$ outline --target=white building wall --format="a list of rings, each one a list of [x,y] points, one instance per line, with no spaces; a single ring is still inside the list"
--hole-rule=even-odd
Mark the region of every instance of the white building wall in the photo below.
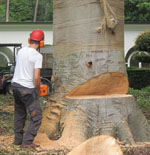
[[[135,45],[135,41],[139,34],[147,30],[150,30],[150,24],[125,24],[124,29],[124,46],[125,56],[130,49],[131,48]]]
[[[22,46],[27,46],[28,44],[28,39],[30,35],[31,32],[35,29],[42,29],[44,31],[45,35],[45,44],[49,44],[52,45],[53,43],[53,36],[52,25],[48,24],[44,25],[46,24],[38,24],[40,25],[36,24],[0,24],[0,44],[5,43],[22,43]]]
[[[23,46],[27,46],[28,44],[28,40],[29,36],[32,31],[32,30],[37,29],[41,29],[44,31],[45,35],[45,44],[49,44],[52,45],[53,43],[53,36],[52,25],[48,24],[0,24],[0,43],[22,43]],[[145,31],[146,30],[150,30],[150,24],[125,24],[124,29],[124,38],[125,56],[128,51],[128,50],[134,46],[135,41],[137,37],[140,33]]]
[[[31,31],[25,31],[27,32],[22,31],[18,31],[14,32],[13,30],[13,32],[9,31],[10,32],[2,31],[4,32],[0,32],[0,43],[22,43],[23,46],[27,46],[28,44],[28,39],[30,35]],[[52,46],[53,42],[53,32],[51,31],[44,31],[45,35],[45,44],[51,44]]]

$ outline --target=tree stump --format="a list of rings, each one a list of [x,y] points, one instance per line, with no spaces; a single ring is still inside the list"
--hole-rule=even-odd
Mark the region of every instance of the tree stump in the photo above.
[[[68,147],[68,149],[73,148],[88,139],[94,136],[101,135],[110,135],[121,141],[123,141],[129,144],[134,144],[139,141],[144,142],[149,141],[150,137],[150,128],[148,123],[141,111],[136,104],[133,96],[129,95],[106,95],[102,96],[85,96],[75,97],[68,99],[64,99],[63,103],[65,103],[64,108],[62,108],[62,111],[58,109],[61,109],[60,105],[56,103],[50,104],[49,108],[45,109],[48,111],[44,117],[42,126],[39,132],[46,132],[47,136],[52,140],[57,140],[59,144],[61,144]]]

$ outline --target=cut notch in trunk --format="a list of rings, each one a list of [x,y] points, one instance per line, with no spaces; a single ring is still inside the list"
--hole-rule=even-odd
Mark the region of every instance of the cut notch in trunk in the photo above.
[[[66,97],[70,97],[87,96],[96,96],[105,95],[122,94],[126,94],[128,92],[129,84],[127,76],[123,73],[119,72],[107,72],[109,73],[104,73],[100,75],[95,77],[88,80],[82,84],[81,84],[76,87],[66,95]]]

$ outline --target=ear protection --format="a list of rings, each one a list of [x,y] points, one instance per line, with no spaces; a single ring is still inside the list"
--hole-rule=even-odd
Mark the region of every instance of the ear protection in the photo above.
[[[29,37],[28,42],[29,45],[31,43],[31,39]]]
[[[40,47],[43,47],[44,45],[44,40],[41,40],[40,43]]]
[[[44,40],[41,40],[40,43],[40,47],[43,47],[44,45]],[[29,37],[28,41],[29,45],[31,43],[31,39]]]

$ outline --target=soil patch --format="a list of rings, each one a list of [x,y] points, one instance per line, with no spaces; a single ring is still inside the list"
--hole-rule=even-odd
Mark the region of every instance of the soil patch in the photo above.
[[[2,150],[7,150],[7,153],[10,154],[17,155],[17,153],[21,152],[23,153],[24,151],[24,155],[30,154],[33,155],[63,155],[67,155],[68,152],[70,152],[69,150],[65,148],[60,148],[59,150],[56,146],[56,149],[52,148],[52,146],[54,146],[53,142],[49,140],[44,135],[41,135],[41,148],[34,150],[29,149],[23,150],[19,147],[17,147],[12,144],[14,136],[12,135],[6,135],[4,136],[0,136],[0,155]],[[124,155],[150,155],[150,143],[144,143],[139,142],[132,146],[127,144],[125,145],[121,145],[121,147],[124,153]],[[43,139],[42,137],[43,136]]]
[[[121,147],[124,153],[124,155],[150,155],[150,143],[146,143],[142,142],[144,143],[136,143],[135,145],[131,146],[130,145],[122,146]]]
[[[3,107],[5,106],[0,106],[0,111],[14,111],[14,106],[9,106]]]

